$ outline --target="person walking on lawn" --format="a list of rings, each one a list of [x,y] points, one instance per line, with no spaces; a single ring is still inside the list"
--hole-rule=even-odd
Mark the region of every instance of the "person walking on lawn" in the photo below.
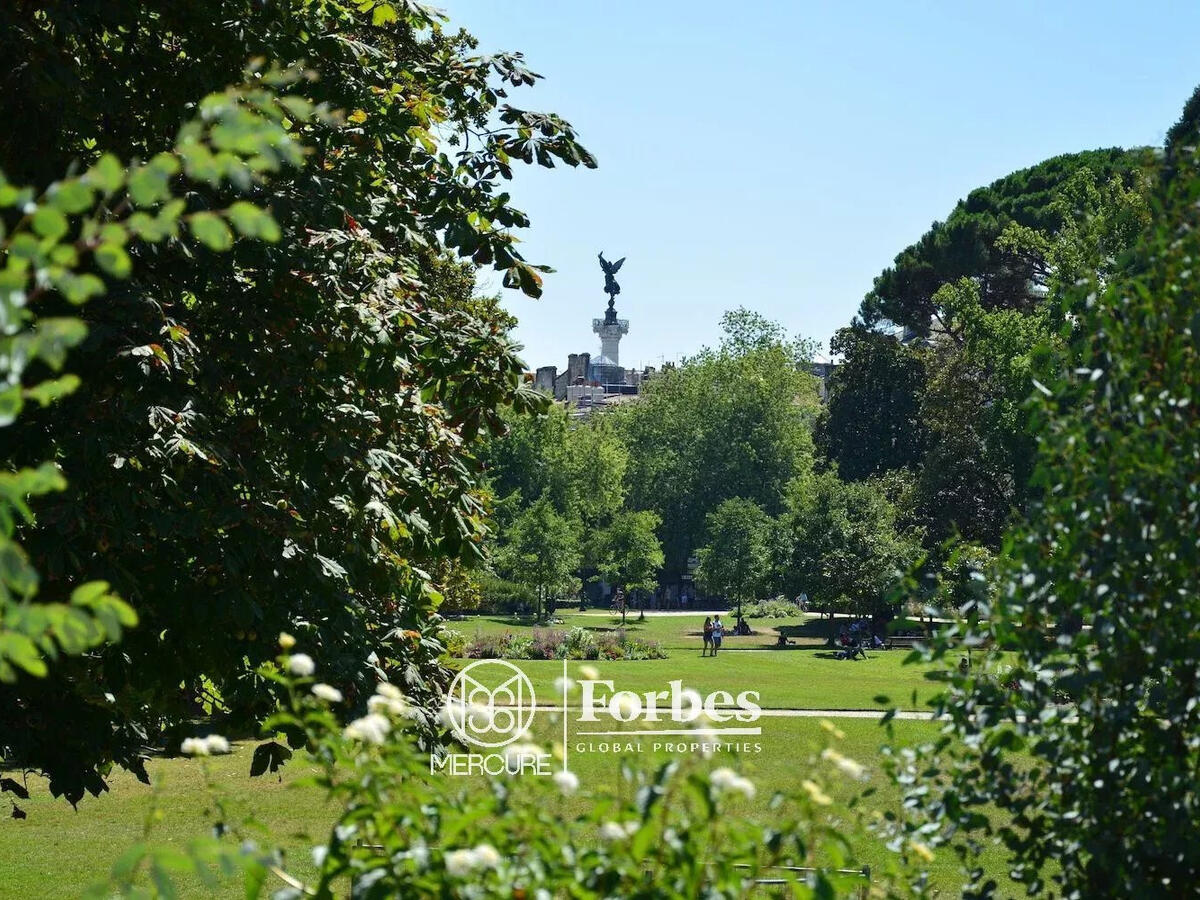
[[[706,617],[703,627],[703,642],[702,657],[708,655],[712,645],[713,623],[711,617]]]
[[[724,628],[718,613],[714,618],[712,625],[712,655],[715,656],[719,650],[722,643]]]

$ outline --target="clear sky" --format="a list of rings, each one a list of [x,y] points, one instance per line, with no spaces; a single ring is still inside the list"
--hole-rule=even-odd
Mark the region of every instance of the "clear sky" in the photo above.
[[[716,342],[721,311],[744,304],[825,345],[835,330],[850,321],[875,275],[972,189],[1058,153],[1110,146],[1159,145],[1200,77],[1200,4],[1181,2],[831,2],[677,2],[673,0],[441,0],[450,17],[481,39],[480,51],[521,50],[543,81],[510,97],[515,106],[554,111],[571,121],[599,162],[598,170],[520,169],[511,191],[534,224],[523,236],[526,258],[555,267],[538,302],[507,292],[528,366],[565,365],[567,352],[599,350],[590,323],[607,304],[596,253],[628,258],[619,276],[618,310],[632,325],[620,348],[622,365],[658,364]],[[499,290],[498,276],[482,283]]]

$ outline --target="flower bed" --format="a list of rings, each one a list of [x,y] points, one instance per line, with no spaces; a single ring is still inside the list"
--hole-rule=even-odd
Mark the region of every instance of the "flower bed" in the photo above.
[[[534,629],[532,636],[516,635],[510,632],[477,636],[465,649],[466,658],[489,658],[545,660],[562,659],[599,660],[638,660],[666,658],[667,654],[659,642],[630,636],[622,629],[596,634],[578,626],[569,632],[549,629]]]

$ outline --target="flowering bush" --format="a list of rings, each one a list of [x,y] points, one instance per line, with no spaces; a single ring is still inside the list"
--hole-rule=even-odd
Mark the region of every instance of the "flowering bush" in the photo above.
[[[737,807],[757,796],[759,788],[729,762],[711,770],[701,755],[673,759],[646,773],[626,761],[616,782],[583,786],[577,774],[562,767],[551,777],[500,774],[481,788],[479,781],[430,773],[430,758],[412,726],[419,712],[397,687],[381,681],[364,714],[343,727],[335,715],[334,687],[292,673],[298,668],[286,656],[260,674],[278,684],[286,703],[269,721],[268,728],[303,732],[316,780],[341,810],[311,854],[317,871],[307,882],[288,869],[281,853],[261,849],[231,826],[219,792],[211,808],[217,820],[213,835],[180,848],[139,845],[122,855],[109,883],[95,888],[94,896],[145,894],[137,882],[148,872],[158,894],[174,896],[179,872],[204,871],[215,888],[210,869],[242,877],[245,897],[256,899],[272,888],[275,900],[296,900],[301,897],[410,898],[557,897],[740,898],[754,891],[760,878],[780,879],[789,897],[833,897],[863,887],[862,874],[835,871],[852,864],[850,844],[833,822],[844,828],[854,815],[850,808],[833,811],[834,802],[819,782],[821,769],[841,778],[862,768],[832,750],[811,759],[812,777],[796,795],[774,794],[769,799],[770,825],[755,822]],[[198,756],[229,749],[223,738],[211,736],[191,745]],[[506,761],[540,750],[535,744],[518,744],[501,751]],[[793,872],[780,866],[809,866],[808,872]],[[449,705],[440,713],[444,722],[455,713]],[[872,888],[887,888],[875,871]],[[588,802],[568,802],[577,793]]]
[[[570,659],[596,659],[596,640],[593,632],[581,627],[575,627],[568,633],[566,641],[566,657]]]
[[[782,597],[778,597],[773,599],[753,601],[744,605],[743,615],[747,618],[788,618],[801,616],[805,613],[798,604]]]
[[[437,635],[439,640],[445,648],[446,654],[451,657],[460,657],[464,655],[468,642],[466,637],[463,633],[453,629],[448,628],[444,628]]]
[[[596,635],[586,629],[576,627],[569,634],[559,630],[535,629],[531,637],[517,636],[507,631],[501,634],[479,635],[465,647],[464,653],[467,658],[490,658],[545,660],[563,659],[586,660],[641,660],[666,658],[667,654],[659,642],[631,636],[621,629]]]

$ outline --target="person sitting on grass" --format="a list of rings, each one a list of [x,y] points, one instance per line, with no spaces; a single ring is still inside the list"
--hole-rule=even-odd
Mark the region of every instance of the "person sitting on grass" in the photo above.
[[[715,656],[721,646],[723,637],[724,627],[718,614],[714,618],[712,625],[712,631],[711,635],[712,643],[712,655]]]
[[[711,617],[706,617],[703,627],[703,640],[702,657],[708,655],[711,648],[712,642],[713,623]]]

